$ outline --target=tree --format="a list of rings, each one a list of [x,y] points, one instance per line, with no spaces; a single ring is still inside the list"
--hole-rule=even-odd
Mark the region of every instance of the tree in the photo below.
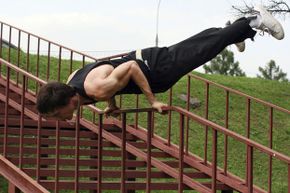
[[[290,7],[289,5],[290,1],[288,0],[267,0],[263,2],[263,4],[269,12],[275,15],[278,15],[283,16],[290,15]],[[233,5],[232,7],[237,16],[242,16],[246,14],[248,14],[252,12],[254,7],[253,4],[253,0],[249,1],[245,0],[242,2],[245,4],[241,5]],[[256,3],[260,3],[260,0],[259,1],[257,0]]]
[[[239,66],[239,62],[235,62],[234,59],[234,53],[226,49],[225,49],[213,59],[211,60],[209,65],[204,65],[203,67],[205,71],[205,73],[216,74],[228,75],[233,76],[246,76],[246,74],[241,70]]]
[[[270,62],[264,67],[266,68],[259,67],[259,70],[261,74],[261,76],[259,75],[257,75],[258,78],[262,78],[272,80],[282,81],[286,81],[287,83],[288,79],[285,77],[287,77],[287,73],[284,73],[280,67],[278,66],[276,66],[276,64],[274,60],[270,60]]]

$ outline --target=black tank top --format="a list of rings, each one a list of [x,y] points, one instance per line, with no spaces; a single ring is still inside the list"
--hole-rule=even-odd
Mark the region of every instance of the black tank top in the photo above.
[[[118,59],[111,60],[98,62],[91,63],[86,65],[82,68],[78,70],[68,83],[68,85],[69,85],[75,89],[78,94],[87,99],[91,101],[91,102],[86,103],[88,104],[97,102],[97,101],[86,94],[84,87],[84,82],[86,77],[91,70],[101,65],[108,64],[112,65],[115,68],[121,64],[130,60],[135,60],[139,65],[142,71],[148,80],[148,82],[150,82],[149,71],[148,67],[142,61],[138,60],[136,60],[135,51],[130,53],[126,56],[122,58]],[[126,87],[116,93],[115,95],[124,94],[141,94],[142,92],[139,88],[134,82],[134,81],[130,80]]]

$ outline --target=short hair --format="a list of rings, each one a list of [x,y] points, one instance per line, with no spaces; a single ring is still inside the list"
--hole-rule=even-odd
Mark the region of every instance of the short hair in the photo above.
[[[57,109],[57,108],[65,106],[69,103],[70,98],[72,98],[76,93],[75,89],[63,83],[57,82],[53,81],[55,82],[50,82],[43,86],[41,88],[38,93],[36,105],[36,107],[39,113],[44,114],[50,113]]]

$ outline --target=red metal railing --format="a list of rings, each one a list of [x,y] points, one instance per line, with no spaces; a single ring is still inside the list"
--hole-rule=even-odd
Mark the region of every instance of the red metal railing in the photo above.
[[[31,178],[10,162],[1,155],[0,156],[0,174],[7,178],[9,181],[16,185],[19,189],[25,193],[49,193],[48,191],[37,183]]]
[[[10,129],[10,113],[11,107],[19,112],[19,146],[17,151],[12,153],[17,154],[17,164],[20,169],[28,169],[23,167],[26,159],[25,154],[27,147],[24,147],[25,125],[27,117],[37,122],[36,139],[35,163],[35,177],[37,182],[49,185],[49,189],[57,192],[62,189],[65,183],[61,180],[63,176],[62,167],[62,156],[63,150],[59,148],[62,143],[62,128],[67,127],[74,128],[74,150],[72,154],[74,158],[74,175],[71,189],[77,192],[85,186],[79,176],[82,174],[81,167],[81,127],[86,127],[98,135],[97,162],[97,190],[100,192],[108,187],[108,183],[104,181],[104,172],[103,167],[106,162],[103,158],[104,152],[104,144],[111,143],[120,148],[121,153],[119,191],[124,192],[129,188],[128,177],[128,165],[127,152],[144,161],[146,165],[146,189],[148,193],[159,185],[154,184],[152,167],[156,168],[177,181],[179,193],[186,189],[194,189],[200,192],[216,192],[217,188],[221,182],[240,192],[273,192],[272,187],[273,159],[281,161],[286,167],[288,189],[286,191],[290,192],[290,161],[289,157],[272,149],[273,131],[273,111],[277,110],[289,114],[288,110],[276,106],[193,75],[189,75],[187,90],[187,110],[172,106],[166,109],[168,113],[167,121],[163,128],[167,127],[167,134],[164,139],[156,135],[156,130],[157,119],[152,109],[140,108],[138,94],[136,98],[136,109],[120,110],[121,119],[104,118],[103,111],[91,105],[80,109],[76,115],[76,122],[73,127],[63,122],[50,122],[55,129],[54,133],[55,139],[54,148],[54,181],[50,182],[41,174],[44,170],[42,161],[48,151],[43,152],[46,147],[41,143],[46,140],[44,136],[49,134],[41,127],[49,122],[40,118],[33,106],[38,88],[50,80],[64,81],[62,76],[65,71],[70,73],[75,69],[97,59],[52,42],[2,22],[1,24],[0,39],[6,38],[11,43],[17,42],[18,50],[13,50],[9,47],[5,50],[0,43],[0,63],[1,67],[0,84],[6,88],[4,94],[0,94],[0,100],[5,103],[3,127],[3,147],[2,153],[4,157],[9,157],[12,151],[9,145],[11,136]],[[250,139],[251,101],[259,102],[269,108],[269,147],[264,146]],[[246,137],[229,130],[229,99],[230,93],[237,94],[246,98],[247,104],[247,119],[246,123],[247,127]],[[226,103],[225,112],[225,128],[208,120],[209,116],[209,94],[210,86],[216,86],[224,90]],[[204,117],[198,116],[189,111],[189,104],[191,84],[190,76],[205,82],[205,110]],[[244,168],[246,168],[245,177],[232,174],[228,167],[229,157],[230,139],[246,147]],[[254,186],[254,154],[256,150],[269,157],[267,191]],[[203,159],[190,152],[195,151],[190,144],[192,139],[191,130],[204,131],[205,135]],[[185,170],[185,164],[207,176],[211,177],[211,182],[207,184],[193,179]],[[178,168],[174,168],[156,156],[152,148],[157,148],[178,161]],[[146,148],[138,148],[126,138],[129,133],[145,143]],[[224,159],[222,165],[218,160],[218,156],[222,153],[218,150],[220,135],[224,137],[224,151],[222,155]],[[118,126],[122,130],[122,135],[114,135],[105,129],[110,125]],[[174,134],[175,122],[178,122],[179,134]],[[172,89],[169,93],[169,105],[172,105]],[[23,45],[24,38],[26,50],[21,49]],[[121,96],[119,106],[123,106]],[[135,114],[133,121],[129,115]],[[59,54],[53,57],[54,50]],[[121,57],[122,55],[108,57],[111,58]],[[40,49],[47,47],[45,53]],[[206,128],[204,130],[199,128],[200,125]],[[20,100],[13,95],[21,96]],[[208,150],[211,142],[212,149]],[[36,51],[32,51],[34,45]],[[144,112],[147,116],[141,116]],[[178,139],[173,140],[174,136]]]

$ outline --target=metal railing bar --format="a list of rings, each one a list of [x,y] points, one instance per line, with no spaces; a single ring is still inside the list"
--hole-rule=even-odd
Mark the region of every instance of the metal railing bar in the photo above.
[[[78,108],[77,111],[76,120],[75,137],[75,174],[74,178],[75,176],[74,185],[74,191],[77,192],[79,191],[79,147],[80,137],[79,139],[80,135],[80,108]]]
[[[181,193],[183,192],[183,186],[184,164],[184,115],[180,114],[180,118],[179,122],[180,124],[179,133],[179,170],[178,187],[178,192]]]
[[[0,63],[2,63],[9,67],[10,68],[16,71],[17,71],[23,75],[29,78],[30,79],[31,79],[40,83],[43,85],[46,84],[46,81],[43,80],[37,77],[22,69],[1,58],[0,59]]]
[[[225,135],[224,138],[224,171],[225,175],[227,174],[228,162],[228,136]],[[225,118],[225,128],[228,129],[229,127],[229,91],[226,91],[226,101]]]
[[[49,192],[26,174],[9,161],[4,157],[5,156],[0,155],[0,174],[3,176],[15,185],[22,191],[25,193],[32,193],[30,192],[37,193],[49,193]]]
[[[205,119],[208,119],[209,101],[209,83],[206,82],[205,97],[206,98],[205,101],[205,116],[204,114]],[[207,157],[208,143],[208,127],[209,126],[205,125],[205,134],[204,138],[205,136],[204,145],[204,163],[207,164],[207,159],[208,155]]]
[[[264,101],[255,97],[253,97],[244,93],[228,87],[222,85],[206,79],[201,77],[199,77],[193,74],[188,74],[189,76],[194,77],[194,78],[199,80],[204,81],[210,84],[218,87],[235,94],[245,97],[262,104],[269,107],[272,107],[277,110],[284,112],[288,114],[290,114],[290,110],[280,107],[269,102]]]
[[[152,146],[151,142],[152,140],[151,135],[152,137],[152,111],[148,111],[150,112],[147,112],[147,133],[148,131],[147,138],[147,159],[146,178],[146,193],[150,193],[151,191],[151,165],[152,151],[151,153]]]
[[[121,158],[122,156],[121,163],[121,187],[120,192],[124,193],[126,192],[126,188],[125,184],[126,180],[126,148],[126,124],[127,126],[126,114],[124,111],[121,116],[122,120],[122,133],[121,142]]]
[[[50,76],[50,58],[51,48],[51,44],[52,43],[48,42],[48,48],[47,61],[47,65],[46,78],[47,82],[48,81],[50,77],[49,74]]]
[[[60,140],[60,126],[59,121],[56,121],[56,125],[55,138],[56,142],[55,140],[55,157],[56,155],[55,162],[55,176],[54,174],[55,180],[55,185],[54,189],[55,193],[58,193],[59,189],[59,156]]]
[[[5,25],[9,27],[13,28],[27,34],[29,34],[34,37],[37,38],[38,38],[46,42],[50,42],[52,44],[56,46],[63,47],[65,49],[70,50],[80,55],[83,55],[91,59],[95,60],[95,58],[84,53],[77,51],[61,45],[52,41],[48,41],[50,40],[44,38],[28,32],[19,28],[16,27],[8,24],[4,22],[0,21],[1,25]]]
[[[243,136],[225,128],[215,123],[197,115],[187,111],[179,107],[173,106],[168,108],[168,110],[172,110],[183,114],[200,123],[207,126],[219,131],[219,132],[223,133],[223,134],[233,138],[240,142],[251,146],[261,151],[262,152],[277,158],[277,159],[281,159],[280,160],[290,164],[290,157],[287,156],[281,153],[264,146],[254,141]]]
[[[212,192],[215,193],[217,188],[217,144],[218,146],[217,142],[218,134],[217,135],[217,130],[214,130],[213,128],[212,133],[213,131],[212,140]]]
[[[99,120],[98,135],[98,171],[97,175],[98,183],[97,188],[98,192],[102,192],[102,166],[103,164],[102,159],[102,155],[103,145],[102,141],[103,135],[102,137],[103,127],[103,115],[101,114],[99,114],[99,118],[98,122]]]
[[[23,143],[24,135],[23,137],[24,125],[25,103],[25,99],[26,83],[26,78],[27,77],[23,76],[22,82],[22,86],[21,103],[21,109],[20,126],[20,133],[19,150],[19,168],[22,169],[23,165]]]

